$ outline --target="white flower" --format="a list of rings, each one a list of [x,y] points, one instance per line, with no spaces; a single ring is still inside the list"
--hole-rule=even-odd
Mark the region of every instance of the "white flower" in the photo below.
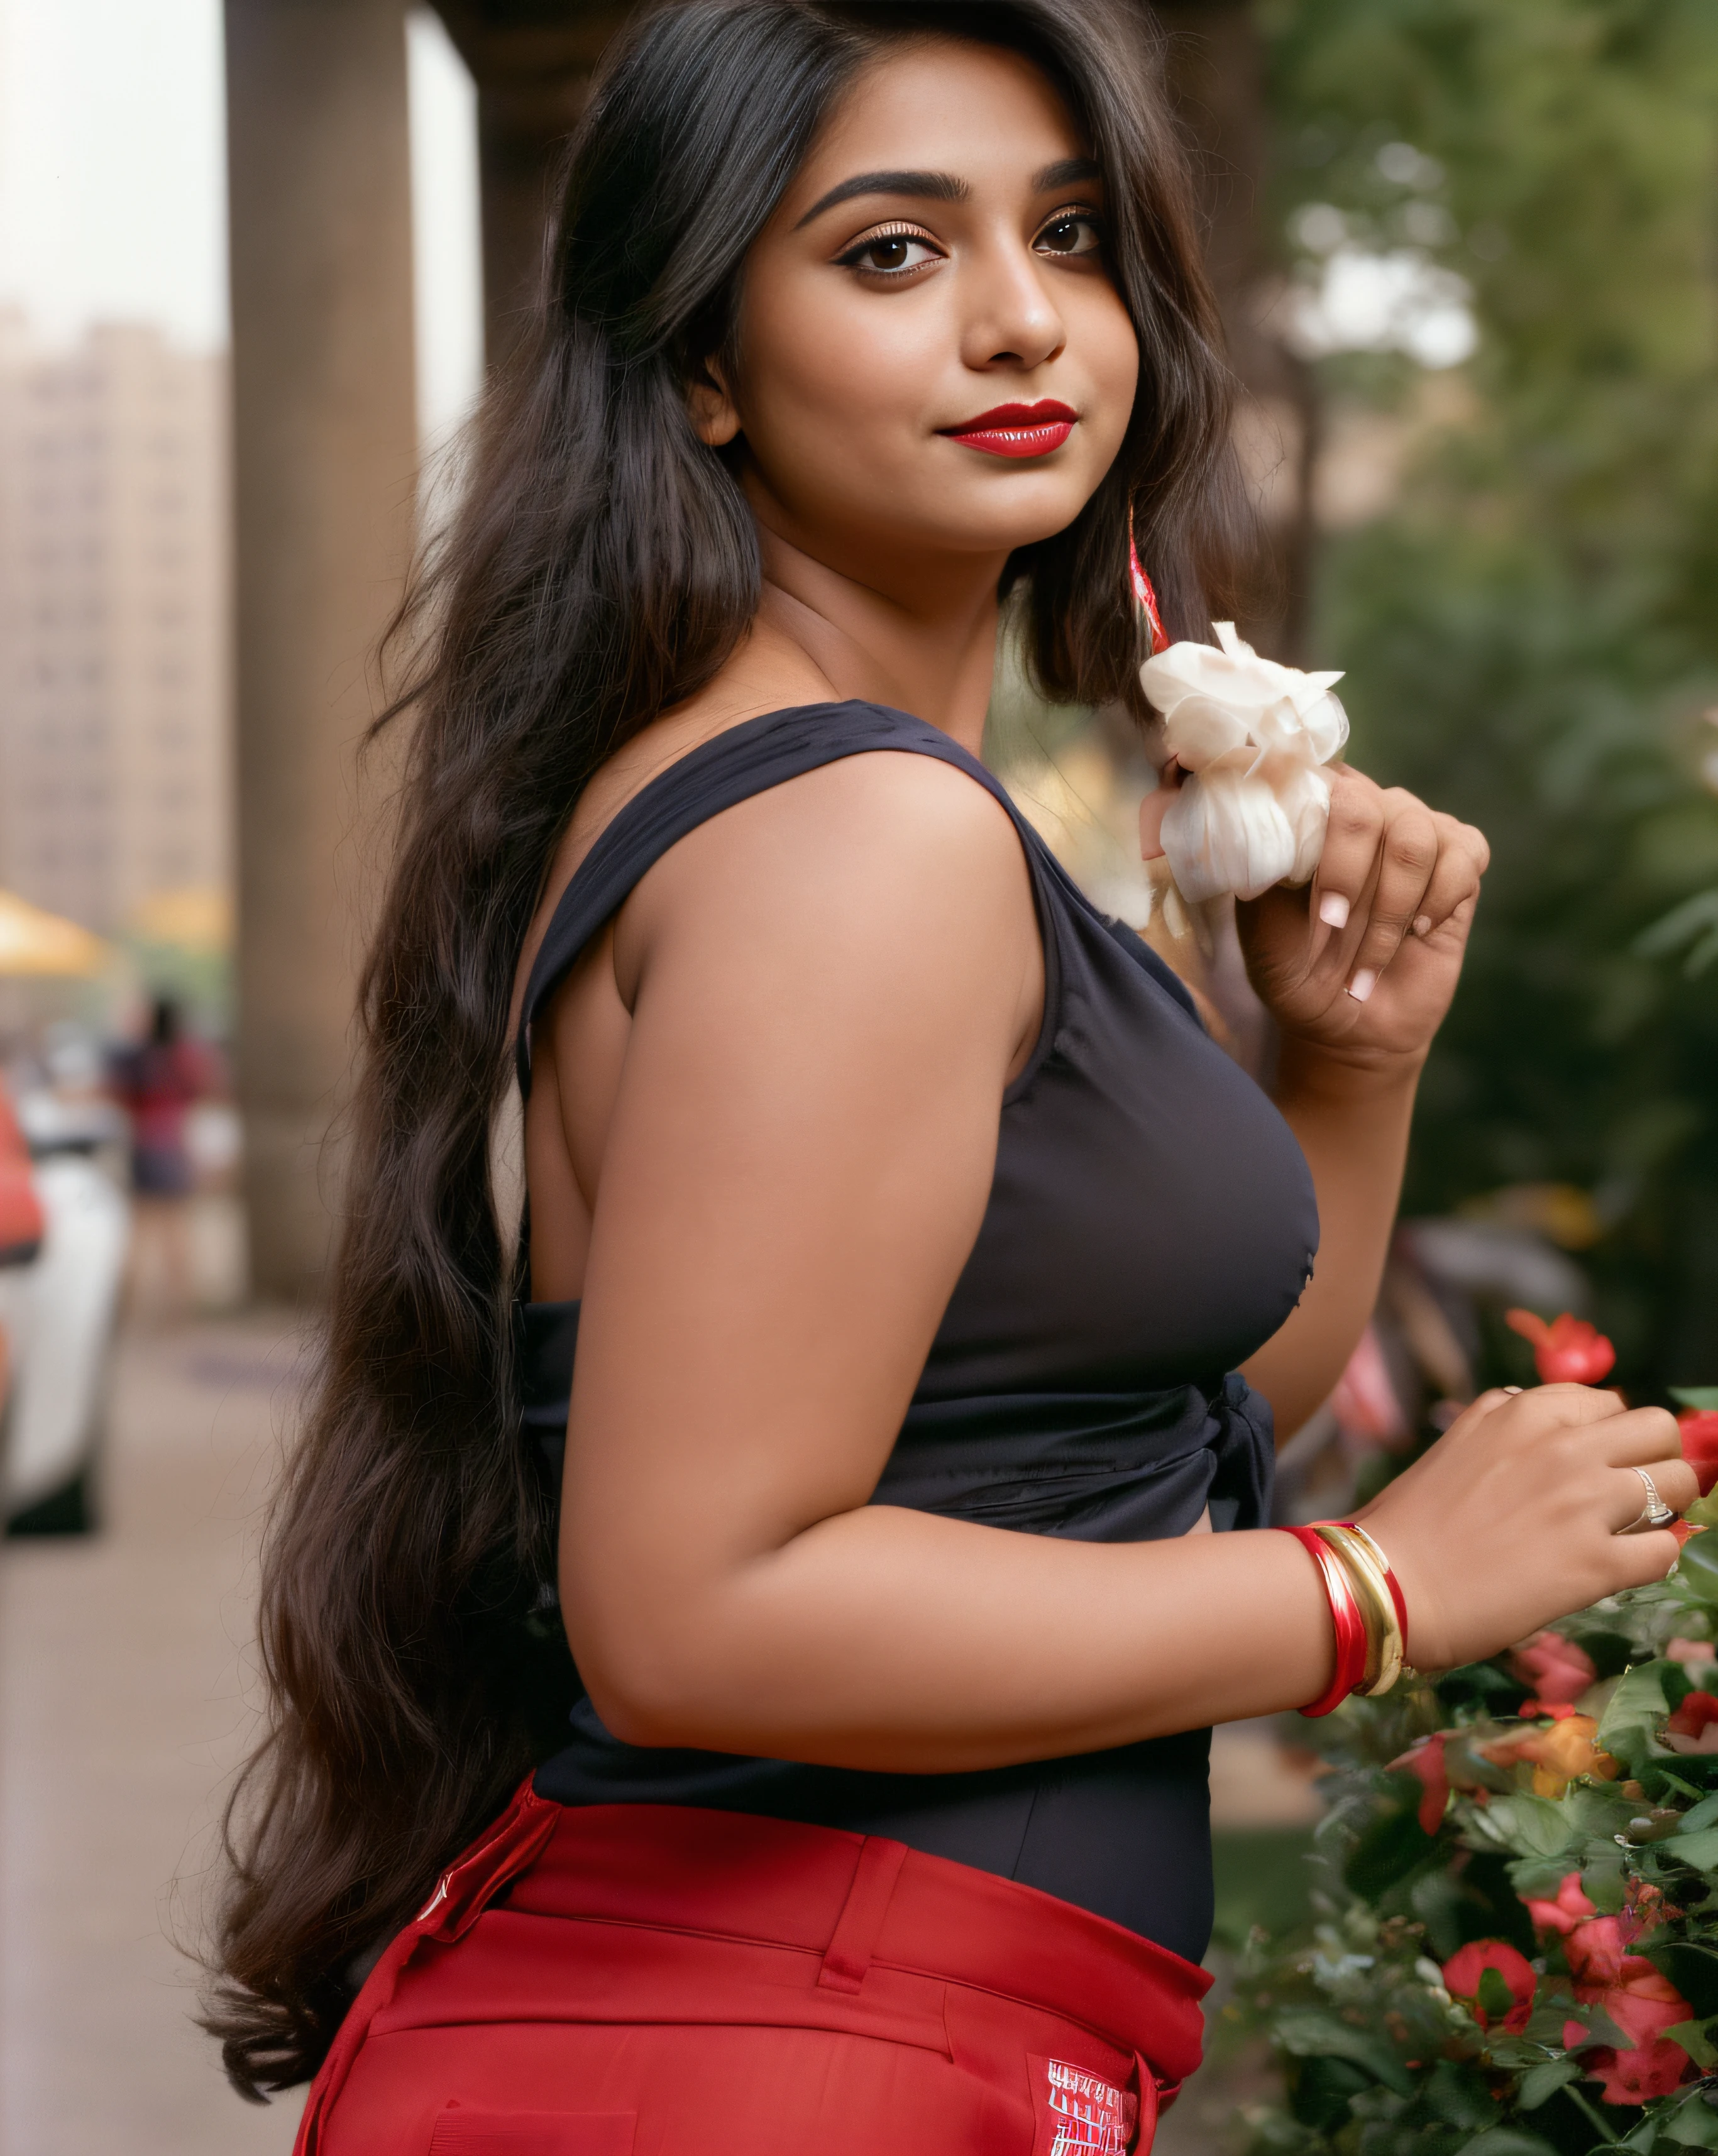
[[[1163,720],[1162,737],[1168,756],[1187,775],[1162,815],[1161,840],[1180,892],[1190,902],[1230,893],[1250,900],[1277,883],[1305,884],[1317,867],[1327,823],[1331,783],[1322,767],[1338,754],[1348,737],[1346,714],[1331,690],[1341,673],[1307,673],[1261,658],[1225,623],[1215,624],[1219,648],[1184,641],[1151,658],[1141,668],[1141,685]]]
[[[1249,899],[1290,875],[1298,855],[1296,834],[1269,784],[1243,767],[1208,766],[1203,777],[1183,782],[1162,817],[1161,839],[1184,900],[1195,903],[1230,892]]]

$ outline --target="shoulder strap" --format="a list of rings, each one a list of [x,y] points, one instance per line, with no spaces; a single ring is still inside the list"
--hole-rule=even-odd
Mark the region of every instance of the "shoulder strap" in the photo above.
[[[611,820],[572,877],[558,901],[527,981],[515,1049],[521,1091],[530,1094],[531,1026],[586,946],[658,859],[689,832],[731,806],[811,770],[855,754],[880,750],[915,752],[956,765],[987,788],[1003,806],[1020,831],[1037,882],[1044,872],[1033,835],[995,776],[940,728],[887,706],[855,701],[788,708],[745,721],[695,748],[644,786]]]

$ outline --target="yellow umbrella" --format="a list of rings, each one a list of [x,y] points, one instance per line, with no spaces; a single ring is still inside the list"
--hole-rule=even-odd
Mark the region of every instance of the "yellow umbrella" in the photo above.
[[[0,891],[0,977],[89,978],[101,973],[107,961],[108,947],[100,938],[72,921],[47,912],[9,893]]]
[[[133,909],[128,925],[131,932],[144,940],[201,953],[223,953],[232,945],[232,901],[225,891],[215,887],[188,886],[158,891],[145,897]]]

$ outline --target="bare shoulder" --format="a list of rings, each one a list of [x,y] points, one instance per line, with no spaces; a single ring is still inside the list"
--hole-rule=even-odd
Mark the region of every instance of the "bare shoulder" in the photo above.
[[[876,750],[846,756],[770,788],[710,819],[668,852],[639,885],[617,927],[618,973],[661,937],[740,937],[778,948],[817,937],[829,963],[842,952],[883,947],[908,971],[920,960],[990,966],[1038,943],[1030,877],[1021,839],[1007,809],[973,774],[940,758],[912,751]]]

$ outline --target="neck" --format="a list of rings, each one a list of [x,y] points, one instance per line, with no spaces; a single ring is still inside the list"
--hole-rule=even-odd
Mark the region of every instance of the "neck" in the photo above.
[[[782,639],[798,649],[828,684],[835,696],[888,704],[938,726],[976,756],[980,752],[991,688],[997,618],[997,585],[1004,562],[985,557],[935,565],[942,573],[913,578],[913,594],[880,589],[830,567],[774,531],[759,517],[765,582],[756,627],[766,639]]]

